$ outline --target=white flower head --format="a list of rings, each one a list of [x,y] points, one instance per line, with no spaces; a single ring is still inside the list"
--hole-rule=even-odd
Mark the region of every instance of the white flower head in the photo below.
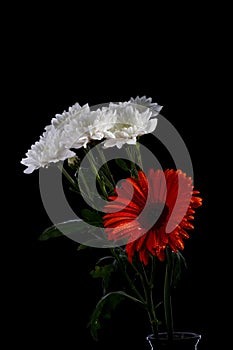
[[[82,118],[85,114],[89,112],[90,108],[87,104],[82,107],[77,103],[71,107],[70,107],[68,111],[65,111],[61,114],[56,114],[55,118],[51,119],[51,125],[45,126],[45,131],[41,137],[39,141],[36,142],[26,154],[27,158],[22,159],[21,163],[29,167],[23,172],[27,173],[31,173],[35,170],[41,167],[48,167],[52,163],[56,163],[60,161],[63,161],[68,158],[72,157],[76,154],[69,149],[69,139],[65,132],[66,125],[70,124],[73,119],[77,119]],[[80,144],[83,145],[85,144],[85,140],[80,140]]]
[[[92,140],[102,140],[105,136],[105,132],[111,128],[112,128],[116,121],[116,116],[114,112],[108,109],[98,109],[95,111],[90,111],[90,109],[87,111],[82,111],[81,115],[77,118],[73,118],[69,120],[69,123],[66,123],[64,127],[64,142],[66,143],[66,147],[71,148],[77,149],[81,147],[86,147],[88,143]]]
[[[117,104],[115,103],[110,103],[109,108],[111,110],[116,114],[116,121],[112,128],[106,131],[105,134],[106,141],[104,143],[104,148],[116,146],[120,148],[125,144],[136,144],[137,140],[137,137],[146,134],[153,132],[155,130],[157,123],[157,118],[153,118],[158,114],[162,107],[156,104],[151,103],[151,98],[147,99],[144,97],[140,98],[136,96],[136,99],[131,98],[130,101]]]
[[[61,141],[62,137],[62,131],[57,129],[52,126],[41,136],[39,141],[36,142],[26,154],[27,158],[22,159],[21,163],[29,168],[23,171],[28,174],[39,168],[44,167],[48,167],[52,163],[56,163],[60,161],[63,161],[68,158],[75,156],[75,153],[64,146]]]
[[[61,114],[56,114],[54,118],[52,118],[51,123],[51,125],[45,127],[45,129],[46,131],[53,127],[57,129],[63,130],[65,125],[69,124],[72,121],[70,120],[82,118],[83,115],[88,113],[90,110],[90,108],[88,104],[86,104],[83,106],[81,106],[77,103],[76,102],[73,106],[69,107],[68,111],[65,111]]]

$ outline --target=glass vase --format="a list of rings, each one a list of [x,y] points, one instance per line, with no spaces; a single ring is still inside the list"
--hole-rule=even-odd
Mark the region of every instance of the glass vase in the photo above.
[[[146,338],[150,345],[152,350],[198,350],[197,346],[200,339],[201,339],[201,335],[199,334],[194,333],[190,332],[174,332],[173,334],[173,338],[172,340],[168,339],[167,333],[163,332],[165,333],[160,333],[156,336],[152,334],[147,336],[147,338]]]

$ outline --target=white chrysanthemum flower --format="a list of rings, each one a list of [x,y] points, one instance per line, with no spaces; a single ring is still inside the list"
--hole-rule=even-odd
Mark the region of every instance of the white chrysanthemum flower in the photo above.
[[[141,98],[137,97],[135,100],[132,97],[130,101],[117,104],[113,103],[110,103],[109,108],[111,110],[115,113],[117,117],[114,125],[111,129],[106,131],[105,134],[106,141],[104,143],[104,148],[116,146],[120,148],[125,144],[136,144],[137,140],[137,137],[154,131],[156,127],[157,123],[157,118],[153,118],[158,114],[162,107],[156,104],[152,104],[150,98],[146,100],[146,96]]]
[[[88,104],[87,104],[82,107],[77,103],[71,107],[70,106],[68,111],[65,111],[61,114],[56,114],[55,118],[51,119],[51,125],[45,126],[45,131],[41,137],[39,141],[36,142],[26,154],[27,158],[22,159],[21,163],[29,167],[23,172],[27,173],[31,173],[35,170],[41,167],[47,167],[51,163],[56,163],[62,161],[75,155],[73,151],[69,150],[69,139],[64,131],[67,124],[71,123],[72,119],[80,119],[90,111]],[[80,140],[80,145],[85,145],[85,140]]]
[[[67,147],[77,149],[81,147],[86,147],[88,143],[92,140],[102,140],[105,136],[105,132],[111,128],[112,128],[116,121],[116,117],[115,112],[107,109],[99,109],[95,111],[90,111],[83,112],[80,118],[72,118],[69,122],[64,125],[64,139]]]
[[[61,142],[62,138],[62,130],[58,130],[52,126],[41,136],[39,141],[36,142],[26,154],[27,158],[22,159],[21,163],[29,168],[23,171],[28,174],[41,167],[48,167],[52,163],[56,163],[60,161],[63,161],[68,158],[75,156],[74,152],[66,148],[64,144]]]
[[[68,111],[65,111],[61,114],[57,114],[56,113],[55,118],[52,119],[51,124],[57,128],[61,128],[69,122],[74,119],[79,119],[83,118],[83,116],[90,112],[90,108],[88,104],[85,104],[85,105],[81,107],[78,103],[75,103],[73,106],[69,107]]]
[[[75,119],[79,119],[84,118],[82,117],[90,112],[90,108],[88,104],[86,104],[83,106],[81,106],[77,103],[70,107],[69,107],[68,111],[65,111],[61,114],[56,114],[54,118],[52,118],[51,123],[51,125],[45,127],[46,132],[47,131],[51,129],[53,127],[57,129],[63,130],[65,125],[69,124],[71,120]]]

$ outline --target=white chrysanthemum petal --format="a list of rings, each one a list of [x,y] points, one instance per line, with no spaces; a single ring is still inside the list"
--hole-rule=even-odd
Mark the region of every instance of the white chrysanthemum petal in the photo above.
[[[104,145],[103,146],[104,148],[108,148],[116,146],[117,141],[115,140],[117,139],[112,138],[110,139],[108,139],[104,141]]]
[[[107,139],[111,139],[115,138],[115,134],[112,132],[108,130],[106,131],[105,132],[105,138]]]
[[[155,129],[157,125],[158,119],[156,118],[149,120],[147,126],[147,130],[146,130],[147,132],[145,133],[152,133]]]
[[[149,108],[153,111],[153,116],[155,116],[160,112],[163,107],[164,106],[161,106],[156,103],[152,103],[152,98],[146,98],[146,96],[142,96],[142,97],[137,96],[136,98],[132,98],[131,96],[130,102],[135,104],[143,106]]]
[[[124,138],[118,138],[108,139],[104,141],[104,145],[103,146],[106,150],[106,148],[110,148],[115,146],[120,149],[125,144],[133,144],[135,145],[137,141],[136,138],[136,137],[128,139]]]
[[[25,169],[24,172],[26,174],[31,174],[34,170],[38,169],[36,167],[32,166],[27,166],[29,167]]]
[[[127,141],[127,144],[130,144],[133,145],[131,144],[135,145],[137,141],[136,138],[137,137],[134,137],[130,139]]]

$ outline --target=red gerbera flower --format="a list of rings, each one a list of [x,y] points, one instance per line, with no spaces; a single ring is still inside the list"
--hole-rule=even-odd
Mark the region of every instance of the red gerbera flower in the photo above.
[[[194,219],[194,209],[202,205],[202,198],[194,196],[200,192],[193,190],[192,179],[180,170],[169,170],[163,171],[150,169],[147,178],[143,171],[138,171],[138,178],[128,178],[122,182],[121,187],[115,189],[116,195],[108,197],[112,202],[105,206],[105,212],[109,212],[104,217],[104,226],[109,240],[116,240],[127,239],[126,251],[131,262],[135,253],[139,253],[139,259],[146,265],[148,262],[150,254],[156,256],[163,262],[165,258],[165,249],[168,245],[175,252],[184,248],[183,239],[189,238],[189,234],[185,231],[194,228],[190,221]]]

